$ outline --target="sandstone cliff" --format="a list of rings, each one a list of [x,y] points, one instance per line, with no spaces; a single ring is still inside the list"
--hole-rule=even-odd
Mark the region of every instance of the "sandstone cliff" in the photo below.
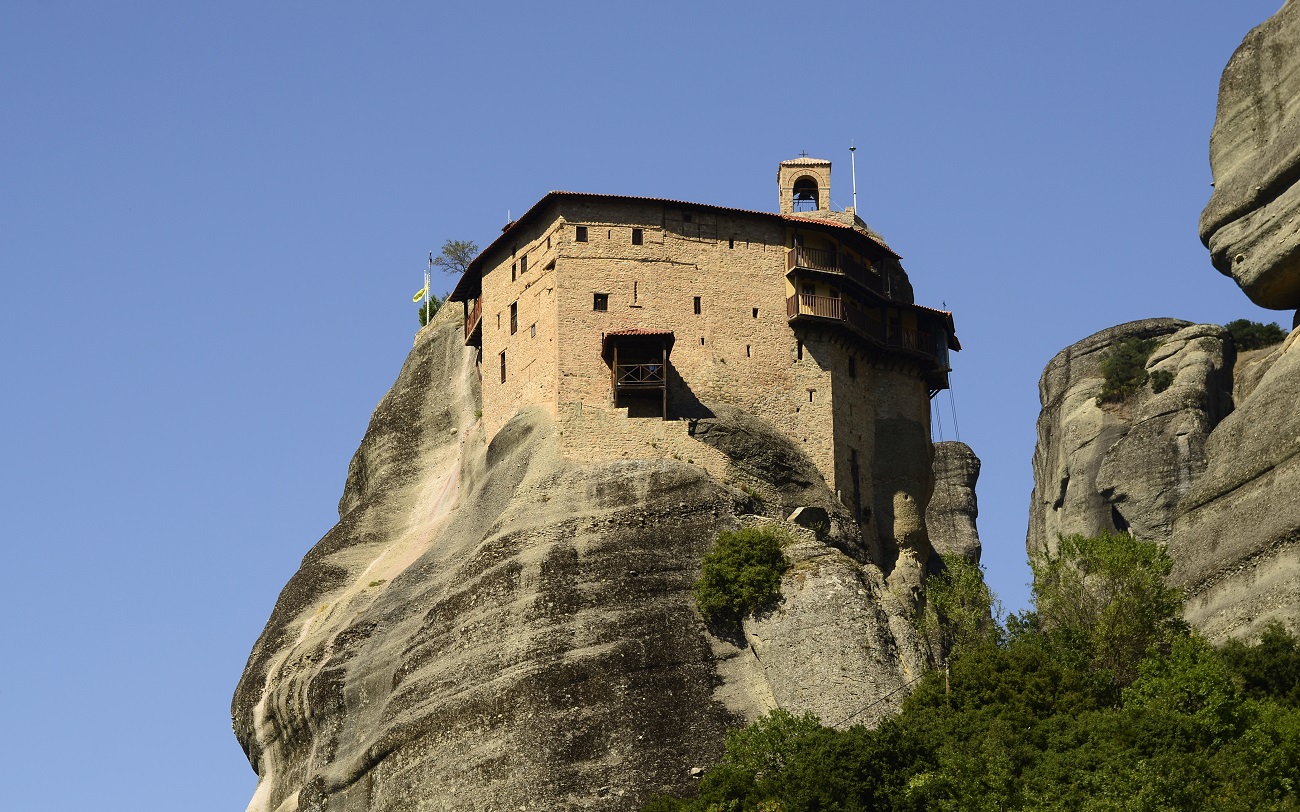
[[[521,411],[486,445],[476,413],[479,396],[473,350],[464,348],[460,315],[448,307],[421,333],[394,386],[378,407],[350,468],[338,524],[309,552],[283,592],[240,680],[233,703],[234,729],[260,779],[249,810],[632,809],[653,792],[684,790],[721,753],[724,731],[775,707],[814,712],[829,724],[871,723],[892,712],[928,661],[910,620],[910,597],[892,594],[852,521],[799,450],[757,420],[721,407],[694,427],[696,438],[732,457],[732,476],[716,478],[697,465],[673,459],[581,463],[560,455],[555,425],[541,409]],[[745,623],[742,637],[713,637],[695,612],[689,588],[717,531],[760,522],[783,523],[795,537],[778,609]],[[782,520],[795,505],[824,509],[829,520],[821,535]]]
[[[1256,633],[1268,620],[1279,619],[1294,627],[1300,624],[1300,598],[1294,587],[1300,572],[1300,511],[1289,496],[1300,483],[1300,418],[1295,413],[1300,377],[1300,353],[1292,352],[1296,334],[1276,349],[1237,356],[1229,336],[1217,325],[1195,325],[1171,319],[1152,319],[1121,325],[1098,333],[1063,350],[1047,365],[1040,382],[1041,403],[1027,546],[1030,554],[1053,548],[1059,535],[1117,530],[1165,543],[1175,562],[1171,582],[1186,591],[1186,617],[1213,640]],[[1122,404],[1097,405],[1102,383],[1100,361],[1117,342],[1133,337],[1158,339],[1160,344],[1147,363],[1148,371],[1166,370],[1174,376],[1170,387],[1159,394],[1146,387]]]
[[[926,522],[933,550],[943,557],[956,556],[975,564],[980,563],[981,547],[976,524],[978,510],[975,490],[981,464],[971,448],[964,443],[956,441],[936,442],[933,466],[935,487],[926,512]]]

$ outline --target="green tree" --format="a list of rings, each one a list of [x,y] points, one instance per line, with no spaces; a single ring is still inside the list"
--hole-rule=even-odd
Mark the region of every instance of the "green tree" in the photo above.
[[[1144,339],[1133,337],[1117,342],[1110,350],[1102,361],[1100,367],[1104,380],[1103,388],[1097,399],[1098,404],[1110,402],[1122,402],[1147,383],[1148,375],[1145,366],[1151,355],[1159,345],[1158,339]]]
[[[422,327],[432,320],[441,307],[445,303],[445,299],[440,299],[435,294],[430,294],[427,303],[423,301],[419,303],[418,310],[419,322]]]
[[[1181,593],[1164,582],[1172,568],[1172,561],[1159,544],[1137,540],[1126,534],[1106,532],[1094,538],[1077,535],[1060,537],[1058,553],[1043,552],[1030,561],[1034,577],[1034,603],[1041,629],[1068,641],[1067,646],[1088,659],[1091,667],[1109,672],[1117,688],[1129,684],[1137,675],[1137,666],[1152,645],[1167,645],[1172,635],[1185,629],[1181,616]]]
[[[472,241],[449,240],[444,242],[440,252],[432,261],[434,265],[440,267],[445,273],[463,274],[479,252],[477,244]]]
[[[693,587],[697,607],[708,622],[729,625],[739,624],[743,617],[761,609],[779,598],[781,577],[790,565],[780,547],[789,538],[782,531],[762,527],[720,532],[712,549],[703,559],[701,575]]]
[[[1237,349],[1243,351],[1257,349],[1279,343],[1285,339],[1288,334],[1276,323],[1267,324],[1245,319],[1237,319],[1226,324],[1225,328],[1232,338]]]
[[[918,627],[931,646],[938,648],[933,653],[939,658],[945,658],[954,652],[984,642],[996,642],[998,635],[996,615],[1000,614],[1000,605],[985,582],[983,568],[958,556],[941,557],[938,572],[927,576],[925,584],[926,601],[918,621]]]

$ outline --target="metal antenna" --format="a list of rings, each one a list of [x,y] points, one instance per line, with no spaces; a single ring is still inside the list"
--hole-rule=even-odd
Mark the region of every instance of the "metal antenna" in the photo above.
[[[853,205],[855,216],[857,216],[858,206],[856,186],[856,178],[855,155],[856,147],[851,139],[850,154],[851,152],[851,164]]]

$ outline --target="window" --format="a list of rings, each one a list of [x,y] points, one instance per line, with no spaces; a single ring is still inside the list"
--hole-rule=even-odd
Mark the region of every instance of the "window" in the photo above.
[[[517,302],[510,304],[510,332],[513,336],[517,331],[518,318],[517,307]]]
[[[547,249],[551,249],[551,235],[548,234],[547,239]]]
[[[802,294],[805,296],[811,296],[815,295],[816,291],[815,285],[806,283],[802,285]]]
[[[848,358],[848,373],[849,377],[856,378],[857,369],[856,364],[856,358],[851,355]]]
[[[634,280],[633,287],[633,293],[632,300],[635,305],[638,301],[638,282]]]
[[[759,310],[756,306],[755,308],[752,308],[752,317],[756,319],[757,317],[758,319]]]
[[[517,280],[517,264],[512,262],[512,282]]]
[[[587,226],[576,226],[575,239],[578,242],[588,242],[588,230]]]
[[[700,315],[702,311],[701,297],[695,296],[693,304],[694,310],[694,314]]]
[[[631,241],[633,245],[643,245],[643,229],[639,228],[633,228],[632,231]]]
[[[608,293],[594,293],[593,304],[593,311],[608,311]]]
[[[520,260],[520,275],[527,273],[528,260],[528,256],[525,254]]]
[[[536,322],[530,326],[530,337],[535,339],[536,335]]]
[[[814,389],[807,389],[810,403],[814,402],[814,394],[816,390]],[[504,371],[503,372],[503,377],[504,375]],[[503,379],[504,381],[504,376]],[[504,370],[504,366],[503,369]]]
[[[797,341],[797,360],[803,360],[804,350],[802,341]]]
[[[506,352],[502,351],[499,356],[500,360],[500,377],[501,383],[505,383],[507,377],[506,356]]]
[[[734,237],[733,239],[729,239],[729,249],[734,249],[735,245],[735,242]]]
[[[746,357],[751,357],[751,345],[746,345]]]

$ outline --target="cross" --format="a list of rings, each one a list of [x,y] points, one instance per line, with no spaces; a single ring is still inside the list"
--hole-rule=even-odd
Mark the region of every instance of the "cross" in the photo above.
[[[809,154],[805,150],[801,150],[800,156],[803,157],[807,157],[808,155]]]

